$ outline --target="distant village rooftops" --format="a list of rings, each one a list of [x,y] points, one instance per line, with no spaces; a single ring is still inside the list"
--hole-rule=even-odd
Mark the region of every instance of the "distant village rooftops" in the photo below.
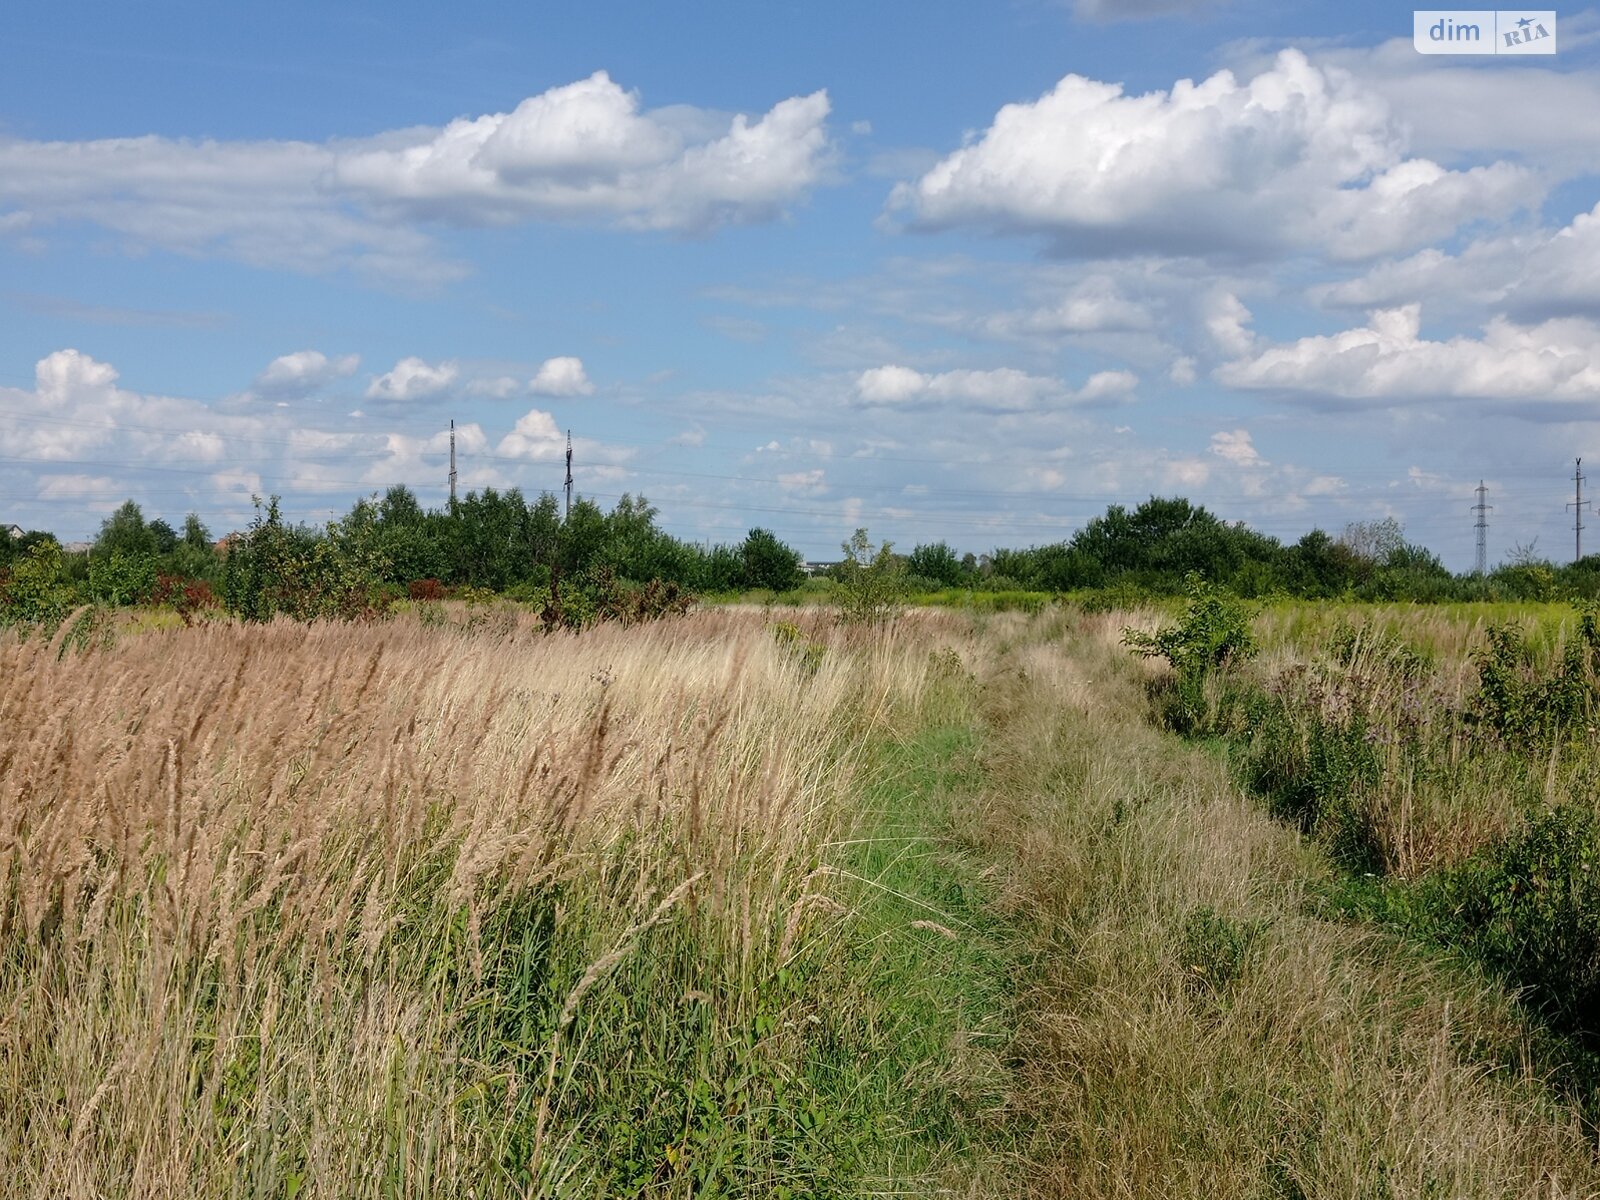
[[[9,524],[3,527],[7,535],[13,539],[19,539],[24,536],[25,532],[20,525],[13,524]]]

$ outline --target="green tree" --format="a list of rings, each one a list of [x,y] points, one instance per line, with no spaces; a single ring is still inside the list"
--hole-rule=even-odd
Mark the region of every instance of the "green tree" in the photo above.
[[[103,521],[98,535],[93,545],[93,553],[97,556],[108,557],[115,551],[119,551],[127,558],[154,556],[157,552],[155,534],[145,520],[139,505],[133,499],[128,499]]]
[[[210,532],[197,513],[191,512],[186,516],[182,538],[184,546],[192,550],[212,550],[212,541]]]
[[[799,553],[781,541],[771,531],[760,528],[752,528],[739,549],[742,567],[741,583],[744,587],[765,589],[777,592],[788,591],[799,587],[804,578],[801,566],[802,559]]]
[[[297,620],[350,619],[372,612],[377,605],[379,585],[387,568],[377,536],[376,506],[370,500],[357,505],[348,517],[330,524],[323,532],[288,525],[282,518],[278,497],[274,496],[264,505],[256,498],[256,515],[249,529],[233,543],[226,558],[223,576],[223,600],[230,613],[246,621],[266,621],[281,613]]]
[[[892,552],[892,543],[885,541],[874,550],[865,528],[858,528],[850,540],[842,544],[844,557],[839,568],[840,619],[848,623],[874,625],[886,622],[898,614],[904,591],[905,563]]]
[[[148,599],[157,577],[157,560],[153,555],[130,553],[118,548],[106,555],[90,556],[88,575],[89,592],[95,598],[117,606],[138,604]]]
[[[690,582],[698,590],[723,593],[736,591],[741,585],[744,569],[741,548],[719,544],[712,547],[700,560],[698,577]]]
[[[153,552],[160,557],[169,554],[179,545],[179,538],[177,533],[165,519],[157,519],[146,525],[151,539]]]
[[[607,541],[608,526],[606,515],[593,501],[578,496],[560,528],[558,561],[566,578],[582,577],[601,563],[601,556]]]
[[[75,599],[62,580],[62,548],[53,537],[35,542],[13,563],[0,585],[0,622],[7,624],[33,624],[56,625],[66,614]]]
[[[911,576],[930,581],[942,587],[953,587],[962,584],[964,574],[961,562],[947,542],[941,541],[936,543],[917,545],[907,559],[907,570]]]

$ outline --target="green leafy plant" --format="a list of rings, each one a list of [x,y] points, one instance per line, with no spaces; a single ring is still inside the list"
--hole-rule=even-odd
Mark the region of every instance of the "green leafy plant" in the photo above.
[[[844,558],[838,566],[840,620],[848,624],[879,625],[898,615],[904,596],[904,563],[893,554],[891,543],[886,541],[874,549],[864,528],[858,528],[849,541],[842,544]]]
[[[157,561],[152,554],[117,547],[104,555],[90,554],[88,567],[90,595],[114,606],[133,605],[149,599],[157,581]]]
[[[1525,751],[1545,748],[1564,734],[1569,738],[1586,732],[1600,699],[1600,627],[1594,605],[1581,607],[1576,631],[1566,641],[1560,660],[1544,671],[1537,667],[1533,650],[1513,625],[1498,625],[1487,629],[1485,645],[1474,655],[1480,683],[1468,706],[1468,718],[1508,747]]]
[[[1122,643],[1144,658],[1164,658],[1176,673],[1167,694],[1166,721],[1177,732],[1194,733],[1201,727],[1207,707],[1206,690],[1209,678],[1232,662],[1248,660],[1258,649],[1251,633],[1252,609],[1238,598],[1194,574],[1189,575],[1186,588],[1187,609],[1177,623],[1153,633],[1128,627],[1123,630]]]
[[[363,502],[344,520],[330,523],[322,533],[287,525],[282,517],[277,496],[264,505],[258,499],[255,519],[247,531],[232,540],[223,568],[223,600],[230,614],[247,621],[267,621],[280,614],[302,621],[325,619],[352,620],[378,615],[387,607],[387,596],[380,587],[388,566],[377,541],[370,503]]]
[[[1219,914],[1209,905],[1190,910],[1184,921],[1178,941],[1177,955],[1183,974],[1185,989],[1192,995],[1221,995],[1246,968],[1251,946],[1260,931],[1259,925],[1244,923]]]
[[[14,561],[9,572],[0,581],[0,624],[54,626],[59,623],[74,603],[73,591],[62,581],[62,552],[59,544],[52,538],[35,543],[20,559]]]
[[[1600,820],[1588,805],[1566,804],[1535,814],[1521,831],[1457,870],[1443,873],[1426,889],[1424,906],[1435,938],[1464,948],[1512,984],[1526,990],[1526,998],[1560,1029],[1600,1040],[1595,1014],[1600,1013]]]
[[[1178,622],[1153,634],[1132,628],[1124,629],[1122,642],[1142,657],[1162,657],[1181,675],[1199,675],[1222,667],[1231,662],[1250,659],[1258,650],[1251,632],[1252,609],[1235,596],[1192,574],[1188,578],[1185,592],[1188,602],[1186,612]]]

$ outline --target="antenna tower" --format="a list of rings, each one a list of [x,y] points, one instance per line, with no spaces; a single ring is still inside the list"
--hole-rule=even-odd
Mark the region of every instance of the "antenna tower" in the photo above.
[[[448,480],[450,506],[453,512],[456,501],[457,469],[456,458],[455,424],[452,417],[450,424],[450,466]]]
[[[573,453],[571,432],[569,428],[567,432],[565,489],[566,501],[565,516],[570,518],[573,485],[572,466]]]
[[[1478,516],[1475,524],[1476,536],[1476,573],[1481,577],[1487,573],[1487,514],[1493,507],[1485,503],[1487,488],[1481,479],[1476,491],[1478,503],[1471,509]]]
[[[1586,505],[1582,495],[1582,489],[1585,477],[1581,470],[1581,456],[1575,460],[1574,484],[1575,488],[1575,499],[1565,506],[1574,510],[1575,555],[1574,562],[1582,559],[1581,537],[1584,526],[1582,520],[1583,511]]]

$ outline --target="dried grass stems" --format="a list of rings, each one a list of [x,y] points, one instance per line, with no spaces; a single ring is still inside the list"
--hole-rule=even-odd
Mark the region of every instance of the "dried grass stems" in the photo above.
[[[1148,721],[1147,664],[1130,658],[1111,633],[1138,618],[1124,613],[1082,618],[1074,638],[1053,645],[1019,644],[985,694],[995,732],[985,752],[991,805],[971,816],[973,833],[1019,864],[1009,884],[1011,902],[1043,931],[1048,945],[1019,999],[1014,1100],[1032,1131],[1022,1152],[1029,1165],[1009,1194],[1043,1197],[1217,1196],[1572,1197],[1600,1195],[1594,1129],[1539,1072],[1528,1029],[1505,990],[1458,965],[1407,946],[1368,925],[1321,917],[1313,893],[1327,885],[1328,867],[1310,844],[1239,792],[1220,758],[1159,731]]]
[[[516,620],[478,629],[431,628],[408,618],[374,626],[211,624],[144,634],[81,654],[0,634],[0,1151],[10,1196],[295,1194],[489,1195],[523,1186],[488,1169],[514,1160],[513,1122],[469,1118],[486,1095],[525,1115],[528,1095],[552,1096],[587,1050],[581,1013],[641,939],[687,923],[701,952],[746,984],[794,951],[802,916],[831,912],[817,900],[819,853],[839,829],[865,737],[913,708],[927,685],[926,645],[957,637],[955,624],[935,615],[867,645],[817,626],[829,653],[808,674],[774,641],[760,614],[711,611],[667,624],[544,636]],[[561,1012],[524,1061],[479,1033],[485,1003],[504,1005],[506,947],[529,946],[542,921],[557,930],[545,963]],[[559,1155],[577,1139],[540,1115],[544,1182],[578,1169]],[[726,1001],[727,983],[694,985]]]

